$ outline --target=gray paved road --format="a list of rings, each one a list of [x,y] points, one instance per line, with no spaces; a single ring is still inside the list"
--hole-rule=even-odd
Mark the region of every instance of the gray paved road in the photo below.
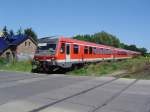
[[[0,75],[0,112],[150,112],[150,81],[146,80],[125,79],[121,78],[120,79],[116,79],[112,77],[80,77],[60,75],[55,74],[47,76],[48,75],[34,74],[22,73],[2,72],[1,70]]]

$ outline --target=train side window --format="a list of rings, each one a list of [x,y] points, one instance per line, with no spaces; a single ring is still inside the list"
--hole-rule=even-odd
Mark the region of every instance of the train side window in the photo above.
[[[109,49],[106,50],[108,55],[109,53],[110,55],[110,50]]]
[[[113,54],[115,54],[116,56],[117,52],[116,49],[115,51],[114,49]]]
[[[65,43],[61,43],[61,47],[60,52],[61,54],[65,53]]]
[[[112,51],[113,50],[110,50],[110,54],[113,54]]]
[[[119,53],[121,52],[117,51],[116,54],[119,55],[121,55]]]
[[[121,53],[124,55],[128,54],[124,51]]]
[[[93,48],[93,53],[96,54],[98,54],[96,47]]]
[[[79,46],[78,45],[74,45],[74,49],[73,47],[74,51],[74,54],[78,54],[79,50]]]
[[[109,54],[109,49],[106,49],[106,54]]]
[[[100,48],[100,49],[99,53],[102,54],[103,54],[103,48]]]
[[[107,54],[112,54],[110,49],[107,49]]]
[[[84,54],[88,54],[88,47],[86,45],[84,48]]]
[[[100,52],[98,51],[100,51],[98,47],[96,50],[96,54],[100,54]]]
[[[106,54],[111,54],[111,50],[110,49],[106,49]]]
[[[108,49],[105,49],[105,54],[108,54]]]
[[[104,48],[103,50],[103,54],[106,54],[106,50]]]
[[[92,54],[92,47],[89,47],[89,54]]]
[[[104,54],[108,54],[108,49],[103,49]]]

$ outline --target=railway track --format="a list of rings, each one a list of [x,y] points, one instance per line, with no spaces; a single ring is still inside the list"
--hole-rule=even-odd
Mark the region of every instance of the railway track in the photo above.
[[[50,103],[46,105],[40,107],[30,111],[28,112],[39,112],[56,104],[63,102],[67,100],[78,96],[89,92],[96,89],[104,86],[117,80],[126,75],[124,74],[120,74],[119,77],[116,78],[105,82],[103,83],[90,88],[74,94],[70,96],[63,98],[52,103]],[[101,105],[99,105],[99,106],[94,108],[92,111],[93,112],[94,112],[99,109],[105,106],[113,100],[122,93],[137,82],[139,80],[137,80],[133,81],[133,82],[122,89],[117,93],[112,96],[112,97],[107,100]]]
[[[130,84],[124,88],[119,92],[118,93],[113,95],[110,99],[106,100],[103,104],[94,109],[92,112],[95,112],[100,109],[107,105],[109,103],[111,103],[111,101],[118,97],[118,96],[130,87],[135,84],[138,80],[133,81],[131,84]]]

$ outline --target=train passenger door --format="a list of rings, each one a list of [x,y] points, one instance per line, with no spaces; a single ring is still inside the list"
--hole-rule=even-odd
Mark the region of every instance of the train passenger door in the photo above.
[[[70,58],[70,43],[66,43],[66,62],[70,62],[71,61]]]

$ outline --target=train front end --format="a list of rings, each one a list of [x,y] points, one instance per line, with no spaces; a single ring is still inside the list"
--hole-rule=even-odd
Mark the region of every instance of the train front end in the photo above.
[[[38,47],[34,56],[34,58],[32,64],[32,72],[44,72],[53,71],[54,69],[55,67],[56,69],[56,54],[58,42],[58,39],[57,38],[53,39],[49,38],[43,38],[41,39],[40,39],[38,43]]]

